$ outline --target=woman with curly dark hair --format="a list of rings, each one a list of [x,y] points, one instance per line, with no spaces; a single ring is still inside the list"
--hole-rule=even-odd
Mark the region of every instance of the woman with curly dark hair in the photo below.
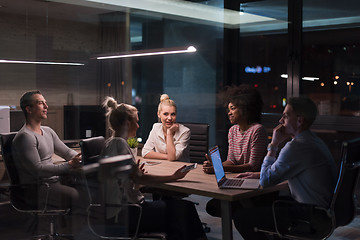
[[[268,143],[267,133],[263,125],[260,125],[263,102],[260,94],[255,88],[248,85],[227,87],[223,93],[225,102],[228,112],[228,116],[231,123],[234,124],[229,130],[228,135],[228,141],[229,145],[227,159],[223,164],[224,170],[230,172],[256,172],[260,171],[261,165],[266,154],[267,143]],[[207,203],[206,210],[211,216],[220,216],[220,201],[216,199],[212,199]],[[213,173],[214,171],[211,161],[205,161],[203,165],[203,171],[206,173]]]
[[[234,125],[229,129],[228,136],[228,140],[229,146],[228,151],[227,160],[223,162],[224,170],[232,172],[238,172],[259,171],[266,152],[267,141],[268,142],[266,130],[260,123],[263,103],[260,93],[255,88],[248,85],[227,87],[224,92],[224,96],[230,122]],[[213,168],[210,161],[205,161],[203,165],[203,171],[206,173],[213,173]]]
[[[228,116],[231,123],[234,124],[229,130],[228,135],[228,141],[229,145],[228,150],[227,160],[223,162],[224,170],[232,172],[238,172],[259,171],[266,152],[266,147],[268,142],[267,133],[264,127],[260,123],[263,104],[262,98],[257,89],[248,85],[227,87],[224,92],[224,98],[228,112]],[[203,165],[203,171],[206,173],[213,173],[212,163],[206,160]]]

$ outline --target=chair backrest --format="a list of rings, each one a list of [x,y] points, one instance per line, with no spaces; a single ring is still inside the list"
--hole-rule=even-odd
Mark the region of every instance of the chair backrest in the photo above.
[[[18,172],[14,163],[12,155],[12,142],[17,132],[14,132],[10,133],[0,134],[0,138],[2,153],[3,161],[4,161],[9,178],[12,185],[15,185],[20,183],[19,176]]]
[[[180,123],[182,124],[190,129],[191,133],[189,148],[190,146],[190,162],[195,163],[202,163],[206,160],[205,155],[208,151],[209,147],[209,125],[206,123]]]
[[[37,185],[26,185],[20,184],[20,179],[18,170],[14,162],[12,154],[12,142],[17,132],[11,132],[13,133],[0,134],[0,138],[2,153],[3,160],[5,164],[6,170],[11,183],[10,188],[10,200],[14,208],[21,211],[36,209],[37,205],[37,199],[34,194],[34,197],[29,197],[29,195],[25,196],[25,191],[34,193],[35,195],[37,192]]]
[[[97,162],[100,158],[100,156],[101,152],[105,145],[105,138],[102,136],[97,136],[99,137],[94,137],[86,139],[81,140],[80,143],[81,150],[82,156],[82,160],[85,165],[88,164]]]
[[[333,209],[335,214],[335,226],[343,226],[349,224],[353,219],[356,213],[355,198],[355,191],[357,184],[359,175],[360,159],[360,138],[359,138],[343,142],[342,149],[341,159],[340,172],[337,184],[334,192],[334,196],[331,205],[331,209]]]

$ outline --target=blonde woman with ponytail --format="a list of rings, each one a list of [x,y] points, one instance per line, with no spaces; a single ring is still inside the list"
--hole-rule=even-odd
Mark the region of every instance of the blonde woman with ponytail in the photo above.
[[[190,129],[181,124],[177,123],[176,120],[177,110],[175,102],[169,98],[168,94],[161,94],[160,101],[157,114],[159,119],[159,123],[155,123],[143,148],[142,153],[143,158],[150,158],[167,160],[172,161],[177,160],[187,162],[189,161],[189,149]]]
[[[139,190],[137,184],[145,184],[155,182],[166,182],[175,181],[184,177],[189,171],[182,171],[185,165],[178,169],[173,174],[167,175],[148,175],[144,169],[144,163],[139,167],[139,160],[136,164],[135,156],[133,156],[132,173],[129,180],[123,183],[124,191],[120,190],[117,179],[112,179],[107,182],[107,186],[106,203],[120,203],[124,193],[129,203],[136,203],[141,205],[142,209],[142,213],[140,221],[139,233],[154,232],[166,232],[168,240],[175,239],[195,239],[207,239],[203,230],[201,222],[193,203],[185,200],[169,200],[147,201]],[[102,152],[102,157],[110,157],[127,154],[132,154],[126,140],[130,137],[134,137],[138,128],[138,112],[135,107],[124,103],[118,104],[116,100],[111,97],[107,97],[102,105],[106,108],[106,116],[112,135],[106,142],[105,147]],[[116,224],[120,209],[112,208],[108,208],[106,214],[107,222]],[[130,233],[135,233],[136,219],[130,218],[129,228]],[[129,210],[129,216],[133,215],[131,207]],[[154,221],[155,217],[158,220]]]

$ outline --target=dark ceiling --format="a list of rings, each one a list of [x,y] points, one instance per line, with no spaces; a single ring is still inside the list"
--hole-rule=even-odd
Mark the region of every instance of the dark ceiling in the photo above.
[[[30,15],[33,16],[59,18],[68,20],[72,20],[88,22],[95,21],[97,15],[108,12],[108,10],[97,8],[84,7],[75,5],[58,3],[44,0],[0,0],[0,14],[5,13],[18,14],[24,16]],[[303,21],[322,20],[327,21],[333,19],[341,21],[345,24],[358,24],[360,21],[360,0],[354,0],[340,1],[336,0],[304,0],[303,3],[304,8],[303,13]],[[259,1],[249,0],[227,0],[232,3],[235,1],[242,6],[245,12],[286,21],[287,19],[287,10],[288,0],[263,0]],[[189,0],[192,2],[196,2],[221,8],[224,6],[224,0],[210,0],[206,1],[200,0]]]

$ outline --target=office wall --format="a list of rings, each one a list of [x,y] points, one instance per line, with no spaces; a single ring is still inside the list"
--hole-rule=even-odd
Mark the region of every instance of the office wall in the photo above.
[[[0,102],[4,105],[19,105],[19,99],[23,92],[32,89],[42,89],[50,107],[55,105],[60,106],[66,104],[95,104],[96,102],[92,96],[96,95],[96,63],[89,61],[89,57],[92,53],[99,52],[98,45],[98,28],[97,23],[93,24],[78,22],[72,22],[49,18],[47,21],[44,17],[39,17],[22,15],[0,14],[0,36],[1,40],[0,49],[2,59],[21,60],[46,60],[76,62],[81,61],[89,63],[85,66],[57,66],[25,64],[0,64],[0,70],[1,74],[0,79]]]
[[[98,26],[94,18],[95,23],[73,22],[49,18],[25,15],[0,14],[0,36],[1,42],[0,47],[1,59],[18,60],[28,60],[66,62],[82,62],[87,64],[84,66],[70,66],[48,65],[22,64],[0,64],[0,101],[1,105],[17,106],[19,110],[19,100],[23,93],[28,90],[39,89],[43,94],[48,102],[49,108],[48,120],[43,124],[53,127],[60,137],[63,138],[63,116],[62,105],[94,105],[98,104],[97,97],[97,63],[88,59],[92,54],[100,51],[98,45]]]

